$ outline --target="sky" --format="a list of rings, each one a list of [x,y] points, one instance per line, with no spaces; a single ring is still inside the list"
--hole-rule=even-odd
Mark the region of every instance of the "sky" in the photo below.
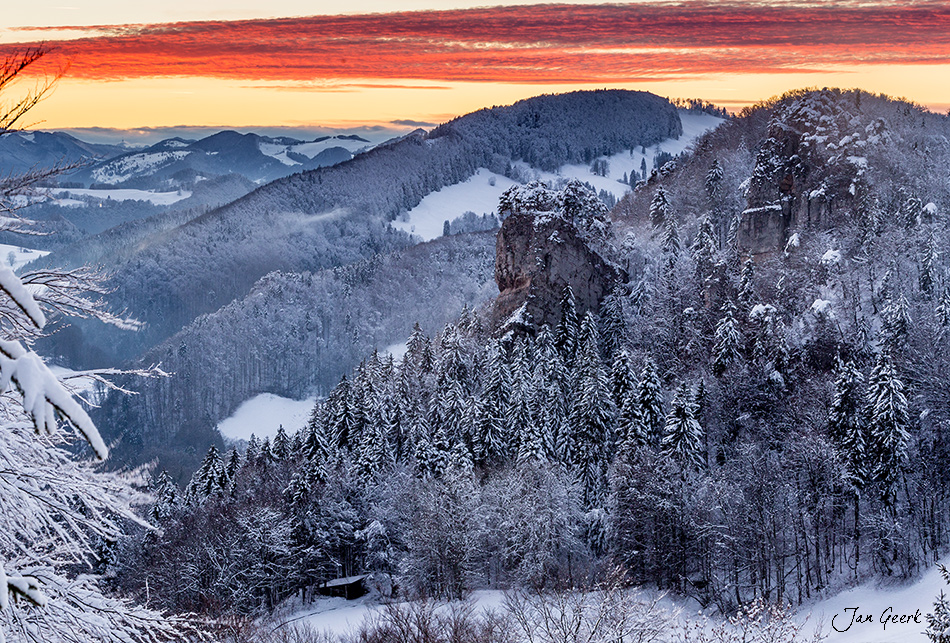
[[[35,0],[7,8],[0,32],[0,58],[43,43],[50,51],[17,86],[3,90],[6,103],[31,87],[61,75],[51,95],[30,112],[31,124],[46,129],[97,128],[102,131],[175,127],[291,128],[426,127],[481,107],[509,103],[532,95],[606,87],[640,89],[671,97],[706,99],[734,110],[797,87],[851,86],[904,97],[938,111],[950,106],[950,3],[883,0],[815,1],[691,0],[614,3],[580,1],[543,4],[514,0],[493,2],[494,6],[462,0],[349,0],[345,2],[286,0],[174,0],[137,4],[124,0]]]

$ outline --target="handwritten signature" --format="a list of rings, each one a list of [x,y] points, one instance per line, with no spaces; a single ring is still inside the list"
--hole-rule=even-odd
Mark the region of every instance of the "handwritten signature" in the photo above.
[[[880,623],[886,631],[887,624],[906,624],[910,623],[923,624],[921,610],[917,609],[913,614],[896,614],[893,607],[886,608],[876,620],[872,614],[859,614],[859,607],[850,607],[843,610],[844,614],[835,614],[831,622],[832,628],[837,632],[841,633],[846,632],[855,624]]]

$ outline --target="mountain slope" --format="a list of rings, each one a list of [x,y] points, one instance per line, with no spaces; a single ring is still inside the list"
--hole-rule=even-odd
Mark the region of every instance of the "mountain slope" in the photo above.
[[[604,91],[537,97],[511,106],[488,109],[451,121],[427,134],[420,131],[370,150],[345,163],[279,179],[230,204],[206,214],[143,244],[126,259],[112,266],[114,294],[110,298],[116,307],[132,311],[149,324],[144,332],[133,336],[83,326],[87,339],[116,359],[127,359],[173,334],[200,314],[211,312],[245,294],[259,277],[273,271],[314,271],[359,260],[409,244],[408,236],[388,230],[388,221],[419,203],[429,193],[473,175],[479,166],[504,173],[513,161],[524,159],[548,169],[676,136],[682,131],[676,110],[667,100],[642,92]]]

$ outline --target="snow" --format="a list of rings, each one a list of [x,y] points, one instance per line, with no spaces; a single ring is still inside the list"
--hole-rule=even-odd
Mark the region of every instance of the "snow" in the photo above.
[[[800,247],[800,237],[798,233],[793,233],[789,238],[784,250],[785,254],[789,254],[793,249]]]
[[[15,272],[25,265],[34,260],[49,254],[49,251],[38,250],[30,249],[15,245],[5,244],[0,244],[0,263],[5,266],[9,267]],[[12,252],[13,259],[12,266],[10,260]]]
[[[310,398],[298,401],[268,393],[262,393],[243,402],[231,416],[220,422],[217,427],[223,437],[232,440],[248,440],[252,434],[260,438],[273,437],[281,424],[287,432],[292,434],[305,425],[308,420],[317,398]]]
[[[354,154],[373,148],[375,144],[371,142],[349,139],[338,136],[333,136],[324,140],[297,144],[288,148],[295,153],[300,154],[312,159],[320,153],[327,149],[334,147],[341,147]]]
[[[116,159],[101,167],[95,169],[91,174],[97,182],[110,184],[119,183],[141,173],[149,171],[161,165],[183,159],[192,152],[186,150],[169,151],[134,154]]]
[[[722,123],[724,119],[704,113],[698,114],[681,111],[680,116],[684,133],[677,139],[666,139],[640,153],[640,148],[624,151],[608,157],[599,157],[608,161],[608,174],[604,177],[591,174],[590,164],[564,165],[556,172],[546,172],[535,169],[522,162],[513,163],[524,176],[554,185],[575,178],[593,185],[597,191],[604,190],[618,199],[631,190],[629,185],[621,182],[624,174],[629,178],[633,171],[640,172],[641,161],[645,160],[648,174],[654,169],[654,158],[661,150],[675,156],[689,148],[698,137]],[[444,221],[458,218],[467,211],[472,211],[479,215],[494,212],[501,193],[516,182],[480,167],[474,176],[460,183],[443,188],[426,196],[421,203],[407,213],[404,221],[393,222],[393,227],[414,234],[426,242],[442,235]],[[300,145],[293,149],[300,153]],[[494,177],[494,186],[488,182]]]
[[[930,215],[936,214],[937,208],[936,204],[932,202],[928,202],[923,208],[924,212]]]
[[[289,146],[265,142],[259,142],[259,148],[262,153],[275,159],[288,166],[301,165],[298,161],[293,160],[288,157],[287,154],[293,147]]]
[[[463,215],[468,210],[480,215],[495,212],[499,198],[504,191],[517,183],[502,175],[496,174],[484,168],[479,168],[473,176],[460,183],[445,187],[428,195],[415,207],[407,213],[407,220],[392,222],[393,227],[417,236],[426,241],[441,237],[443,230],[443,224]]]
[[[772,316],[776,313],[776,309],[771,304],[757,304],[750,310],[749,318],[755,320],[755,319],[766,318]]]
[[[829,635],[825,643],[923,643],[929,640],[923,633],[926,627],[926,614],[932,610],[933,602],[942,589],[945,593],[949,589],[935,566],[921,578],[906,586],[880,586],[874,583],[865,584],[802,608],[798,610],[800,620],[810,612],[809,626],[812,630],[816,624],[823,622],[824,628]],[[919,622],[900,623],[894,622],[881,623],[882,617],[891,615],[916,614],[919,609]],[[871,616],[871,622],[855,623],[848,628],[854,610],[844,611],[849,608],[857,608],[857,614]],[[839,632],[832,628],[832,618],[837,629],[847,631]],[[950,564],[950,558],[944,558],[943,564]]]
[[[170,205],[189,197],[193,194],[189,191],[157,192],[135,189],[94,189],[59,188],[48,191],[52,195],[66,194],[72,196],[85,196],[104,200],[125,201],[131,200],[138,201],[148,201],[155,205]],[[85,205],[84,202],[67,199],[58,199],[58,205],[65,205],[74,204]]]
[[[834,313],[830,300],[816,299],[812,304],[810,308],[816,315],[830,317],[834,317]]]
[[[380,355],[392,355],[395,361],[401,361],[408,350],[408,342],[401,342],[399,343],[395,343],[386,347],[380,351]]]
[[[828,266],[840,263],[842,258],[840,251],[836,250],[829,250],[824,253],[820,260],[821,264]]]

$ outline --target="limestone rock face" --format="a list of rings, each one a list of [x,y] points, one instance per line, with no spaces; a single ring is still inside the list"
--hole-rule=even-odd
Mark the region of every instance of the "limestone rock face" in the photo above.
[[[529,330],[544,324],[555,325],[560,317],[559,302],[567,286],[573,288],[578,314],[599,309],[599,303],[618,281],[626,281],[626,275],[597,251],[582,213],[573,212],[574,216],[567,216],[562,208],[552,206],[552,210],[515,209],[504,221],[497,235],[496,248],[495,277],[500,292],[495,302],[492,315],[495,328]]]

